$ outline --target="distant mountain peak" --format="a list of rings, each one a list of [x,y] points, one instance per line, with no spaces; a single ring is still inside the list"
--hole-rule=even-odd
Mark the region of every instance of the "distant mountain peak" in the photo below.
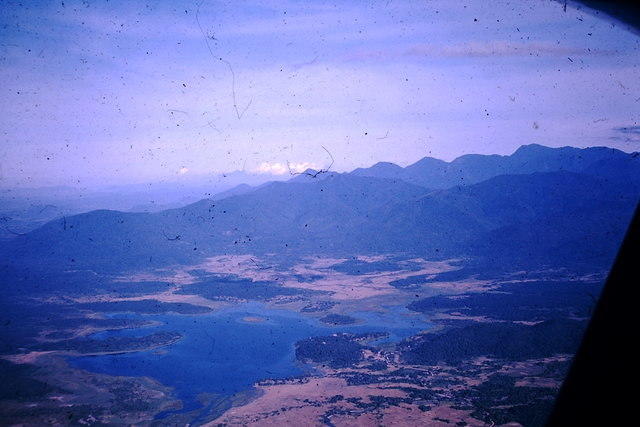
[[[319,171],[315,169],[311,168],[307,168],[306,170],[299,174],[306,175],[317,175]]]
[[[407,169],[415,167],[419,167],[427,165],[439,165],[448,163],[440,159],[438,159],[431,157],[426,156],[414,163],[408,166],[407,165]]]
[[[538,152],[547,152],[553,150],[554,150],[554,148],[535,143],[530,143],[532,144],[524,144],[519,147],[514,151],[513,155],[520,154]]]
[[[322,170],[317,170],[309,168],[304,171],[298,173],[294,173],[294,176],[287,182],[309,182],[317,180],[322,180],[330,176],[336,175],[336,172],[320,169]]]
[[[401,167],[396,164],[391,162],[386,162],[382,161],[374,164],[372,167],[377,168],[387,168],[398,169],[402,169]]]
[[[395,163],[387,162],[381,161],[383,162],[378,162],[371,166],[367,168],[358,168],[351,172],[357,175],[357,171],[383,170],[402,170],[403,168],[396,164]]]
[[[368,168],[358,168],[351,172],[352,175],[374,177],[378,178],[393,179],[402,179],[402,176],[405,170],[400,166],[396,164],[389,162],[378,162]]]

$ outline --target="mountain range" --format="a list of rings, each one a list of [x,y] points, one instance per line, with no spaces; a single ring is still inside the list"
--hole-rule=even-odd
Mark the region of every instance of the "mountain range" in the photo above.
[[[481,260],[485,266],[520,268],[535,266],[552,268],[573,267],[585,270],[608,269],[638,202],[640,193],[640,161],[637,155],[603,147],[581,149],[570,147],[557,148],[529,145],[521,147],[510,156],[465,155],[451,162],[425,158],[405,168],[389,163],[381,163],[349,173],[326,172],[302,174],[286,182],[272,182],[255,187],[241,186],[219,195],[179,208],[150,213],[98,210],[54,220],[37,229],[4,242],[0,254],[7,265],[26,266],[36,263],[57,269],[86,269],[115,272],[193,262],[214,254],[237,253],[327,254],[341,255],[405,252],[436,259],[461,258]]]
[[[521,146],[510,156],[469,154],[461,156],[450,162],[446,162],[435,158],[426,157],[404,168],[392,163],[380,162],[368,168],[360,168],[353,171],[353,175],[401,180],[433,189],[441,189],[474,184],[499,175],[522,174],[562,171],[591,174],[619,179],[631,179],[638,183],[638,164],[635,153],[630,154],[608,147],[592,147],[583,149],[572,147],[553,148],[535,144]]]

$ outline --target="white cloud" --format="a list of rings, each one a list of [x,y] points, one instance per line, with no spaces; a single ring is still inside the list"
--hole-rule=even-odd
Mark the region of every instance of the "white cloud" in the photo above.
[[[264,174],[284,175],[288,171],[286,165],[278,162],[274,163],[267,162],[263,162],[256,168],[256,172]]]
[[[273,162],[263,162],[254,170],[258,173],[265,174],[282,175],[288,173],[300,173],[305,171],[308,169],[318,169],[318,166],[312,163],[308,162],[289,163]]]

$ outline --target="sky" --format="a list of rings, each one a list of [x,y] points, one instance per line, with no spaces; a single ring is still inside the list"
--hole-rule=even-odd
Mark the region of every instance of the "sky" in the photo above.
[[[537,143],[550,146],[611,146],[630,152],[640,149],[640,37],[627,27],[576,4],[551,1],[286,1],[134,1],[1,1],[0,8],[0,186],[105,185],[199,179],[208,175],[236,171],[281,176],[310,167],[346,171],[387,160],[405,166],[427,156],[450,160],[467,153],[509,154],[522,144]]]

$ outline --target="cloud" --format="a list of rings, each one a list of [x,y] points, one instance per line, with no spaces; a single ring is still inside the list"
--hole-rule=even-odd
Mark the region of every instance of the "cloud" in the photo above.
[[[624,127],[620,127],[614,128],[615,131],[626,134],[636,135],[640,135],[640,126],[628,126]]]
[[[616,127],[612,129],[616,134],[615,136],[611,136],[609,139],[619,144],[622,143],[627,145],[631,147],[637,148],[637,144],[640,143],[640,126],[636,125],[632,125],[630,126],[626,126]]]
[[[182,175],[183,175],[189,172],[189,168],[182,166],[184,167],[181,167],[178,171],[179,174]]]
[[[263,162],[254,170],[259,173],[264,174],[282,175],[288,171],[287,167],[283,164],[278,162],[275,163]]]
[[[269,162],[263,162],[254,170],[258,173],[263,174],[282,175],[288,173],[300,173],[305,171],[308,169],[318,169],[318,166],[314,164],[309,162],[287,163],[283,163],[277,162],[273,163]]]
[[[523,43],[500,40],[483,42],[469,42],[452,45],[435,46],[429,44],[417,45],[406,50],[404,54],[408,56],[432,56],[455,57],[479,57],[502,56],[520,56],[543,55],[547,54],[552,55],[577,55],[589,53],[595,53],[595,51],[589,51],[585,48],[580,48],[566,47],[551,43]]]
[[[537,56],[570,56],[593,55],[614,55],[615,51],[600,49],[591,49],[557,45],[549,42],[522,43],[500,40],[477,42],[467,42],[455,44],[437,44],[433,43],[415,44],[409,47],[375,50],[360,50],[346,56],[346,60],[364,61],[369,60],[393,60],[401,58],[421,57],[440,58],[471,58],[494,57]]]

